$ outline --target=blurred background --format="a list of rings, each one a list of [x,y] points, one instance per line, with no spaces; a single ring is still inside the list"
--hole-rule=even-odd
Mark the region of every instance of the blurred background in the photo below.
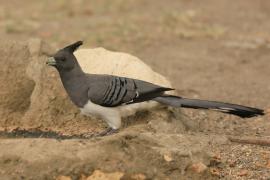
[[[84,40],[84,47],[104,47],[110,50],[127,52],[139,57],[155,70],[168,77],[179,90],[199,91],[205,98],[220,99],[245,103],[266,105],[265,98],[256,98],[257,94],[264,94],[269,97],[268,93],[270,86],[267,82],[268,74],[262,74],[270,69],[268,63],[270,32],[270,2],[263,0],[243,0],[231,1],[221,0],[217,1],[213,0],[198,1],[194,0],[172,0],[168,1],[160,0],[116,0],[112,1],[102,0],[85,0],[67,1],[63,0],[53,1],[48,0],[40,1],[31,0],[23,1],[10,0],[8,1],[0,0],[0,38],[11,40],[27,40],[31,38],[41,38],[58,48],[77,40]],[[210,94],[209,89],[214,90]],[[256,99],[259,103],[254,103]]]
[[[49,0],[38,1],[34,0],[0,0],[0,40],[5,41],[25,41],[31,38],[39,38],[50,44],[53,48],[57,49],[78,40],[84,40],[84,48],[103,47],[110,50],[130,53],[138,57],[157,71],[169,79],[177,90],[179,95],[195,98],[208,99],[241,104],[263,108],[269,111],[270,87],[270,20],[270,0],[237,0],[233,1],[223,0],[123,0],[59,0],[55,1]],[[232,116],[228,116],[206,111],[182,110],[196,126],[191,131],[201,138],[199,133],[219,135],[248,135],[270,137],[270,125],[268,116],[255,118],[247,121]],[[240,157],[236,163],[236,169],[231,177],[242,177],[242,175],[237,175],[243,167],[249,170],[248,174],[242,173],[244,177],[256,179],[269,174],[270,162],[270,156],[269,149],[255,146],[232,146],[228,143],[215,147],[226,163],[226,171],[227,175],[231,173],[231,166],[230,162]],[[256,161],[264,163],[263,167],[256,166]],[[263,151],[268,152],[265,156],[259,153]],[[268,162],[268,168],[264,165]]]

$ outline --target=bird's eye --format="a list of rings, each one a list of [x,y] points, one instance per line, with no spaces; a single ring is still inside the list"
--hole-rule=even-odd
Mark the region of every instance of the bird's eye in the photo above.
[[[65,62],[67,60],[65,58],[61,58],[59,59],[61,62]]]

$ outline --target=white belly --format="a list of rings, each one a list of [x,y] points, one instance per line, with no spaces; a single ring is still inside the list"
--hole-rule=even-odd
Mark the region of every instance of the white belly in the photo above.
[[[158,106],[160,104],[158,103],[153,101],[138,103],[126,105],[123,105],[115,107],[105,107],[95,104],[89,100],[87,104],[82,108],[80,109],[82,113],[82,114],[86,115],[91,116],[101,117],[103,119],[108,123],[110,127],[116,129],[120,128],[121,124],[121,117],[124,117],[134,115],[136,112],[144,110],[149,110],[154,108]]]

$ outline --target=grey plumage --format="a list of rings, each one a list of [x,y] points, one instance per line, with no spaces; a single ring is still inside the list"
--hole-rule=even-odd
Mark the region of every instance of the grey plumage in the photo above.
[[[260,109],[249,107],[234,104],[219,102],[203,100],[193,99],[189,99],[175,96],[171,96],[167,95],[168,96],[163,96],[155,98],[154,100],[161,103],[176,107],[190,108],[195,109],[206,109],[213,110],[229,114],[231,114],[244,118],[248,118],[253,117],[259,115],[264,115],[264,111]]]
[[[181,98],[183,97],[172,96],[166,95],[165,92],[174,89],[164,87],[140,80],[123,77],[108,75],[87,74],[83,72],[76,58],[72,53],[82,44],[81,40],[58,51],[53,57],[48,60],[47,64],[56,67],[60,75],[63,85],[74,104],[81,108],[86,107],[87,103],[92,103],[91,108],[96,108],[99,110],[89,110],[92,112],[98,112],[102,116],[108,119],[112,116],[113,121],[118,121],[119,112],[114,112],[109,115],[102,115],[111,109],[110,108],[126,106],[130,104],[139,103],[152,100],[164,104],[172,106],[189,108],[200,109],[211,109],[220,111],[226,113],[236,115],[242,117],[251,117],[264,114],[263,110],[244,106],[219,102],[200,100]],[[109,119],[108,124],[113,124]],[[118,125],[112,128],[118,128]]]
[[[125,104],[137,103],[145,101],[151,100],[155,97],[162,95],[166,91],[172,90],[171,88],[167,88],[158,86],[151,83],[149,83],[139,80],[129,78],[121,77],[106,75],[89,75],[88,73],[87,78],[92,81],[89,83],[88,98],[94,103],[102,106],[109,107],[113,107]]]

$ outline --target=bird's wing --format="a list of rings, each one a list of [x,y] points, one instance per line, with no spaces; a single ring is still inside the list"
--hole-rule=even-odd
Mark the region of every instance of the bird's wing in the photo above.
[[[141,102],[150,100],[161,95],[166,91],[172,90],[174,89],[159,86],[154,84],[139,80],[129,78],[113,76],[109,75],[88,75],[89,86],[88,93],[88,99],[94,103],[103,106],[110,107],[114,107],[123,104],[128,104]]]

